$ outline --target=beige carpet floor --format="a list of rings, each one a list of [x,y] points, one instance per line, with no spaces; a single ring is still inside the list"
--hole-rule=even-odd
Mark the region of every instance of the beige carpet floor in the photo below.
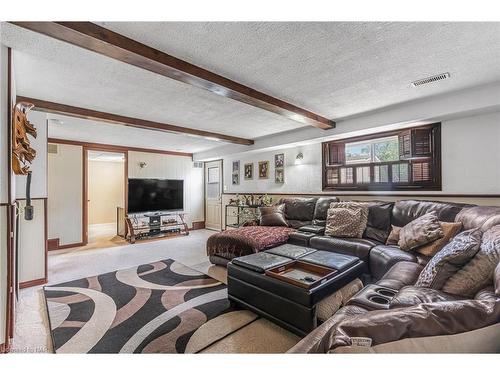
[[[226,283],[226,268],[211,265],[205,251],[206,239],[215,232],[207,230],[191,231],[189,236],[150,241],[138,242],[132,245],[125,243],[119,239],[112,241],[107,240],[97,241],[90,246],[50,252],[48,261],[49,275],[49,284],[55,284],[160,260],[170,258],[205,273],[214,278]],[[21,290],[17,307],[15,334],[11,351],[19,353],[52,352],[47,319],[42,294],[42,286]],[[244,328],[228,336],[204,350],[209,353],[284,353],[299,341],[299,337],[264,319],[259,319]],[[102,248],[96,248],[95,243],[106,246]]]

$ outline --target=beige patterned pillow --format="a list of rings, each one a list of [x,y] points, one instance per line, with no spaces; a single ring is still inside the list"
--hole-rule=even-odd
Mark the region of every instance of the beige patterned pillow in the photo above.
[[[336,237],[342,237],[361,238],[366,228],[369,210],[368,205],[357,202],[333,202],[327,212],[327,218],[325,231],[325,235],[328,235]]]
[[[479,251],[466,265],[448,280],[443,287],[443,291],[447,293],[463,296],[473,297],[479,291],[492,283],[492,279],[493,273],[500,260],[500,224],[486,231],[483,235]]]
[[[429,261],[420,274],[415,286],[437,289],[441,289],[445,284],[449,278],[453,276],[462,266],[470,261],[477,254],[481,242],[482,232],[477,228],[462,232],[455,237]]]
[[[406,251],[411,250],[429,243],[439,238],[443,237],[444,234],[440,223],[437,216],[436,212],[432,211],[415,219],[403,227],[401,229],[399,233],[399,240],[398,244],[401,249]]]

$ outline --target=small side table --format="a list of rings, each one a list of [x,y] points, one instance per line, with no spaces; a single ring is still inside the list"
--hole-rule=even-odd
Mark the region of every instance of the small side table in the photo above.
[[[251,220],[255,220],[259,219],[260,215],[259,209],[259,205],[254,206],[244,205],[229,204],[225,206],[225,231],[229,228],[237,228],[246,222]],[[227,220],[232,219],[234,220]]]

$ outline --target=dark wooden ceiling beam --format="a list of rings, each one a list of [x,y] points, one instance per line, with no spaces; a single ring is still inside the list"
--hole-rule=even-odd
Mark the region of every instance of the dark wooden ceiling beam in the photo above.
[[[34,104],[33,110],[38,110],[46,112],[93,120],[139,128],[150,130],[160,131],[179,134],[186,134],[212,140],[217,140],[236,144],[247,145],[252,145],[255,141],[248,139],[240,138],[222,134],[184,127],[129,117],[78,107],[27,97],[17,96],[17,102],[24,101]]]
[[[199,88],[205,89],[215,94],[236,100],[283,116],[289,119],[322,129],[329,129],[335,127],[335,122],[319,115],[241,84],[229,79],[160,51],[90,22],[11,22],[16,25],[69,43],[106,56]]]

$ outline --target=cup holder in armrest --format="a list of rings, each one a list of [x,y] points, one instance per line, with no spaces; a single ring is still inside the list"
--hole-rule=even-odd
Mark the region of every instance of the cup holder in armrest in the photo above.
[[[390,301],[389,299],[382,296],[376,295],[373,295],[368,297],[368,299],[372,302],[383,305],[386,305],[390,303]]]
[[[390,303],[397,293],[397,290],[395,290],[377,285],[376,284],[372,284],[367,286],[360,291],[353,297],[348,301],[347,305],[356,305],[365,308],[369,310],[374,310],[389,309]]]
[[[377,288],[379,289],[375,289],[375,292],[385,297],[391,298],[391,299],[395,296],[397,292],[396,291],[384,288]]]

